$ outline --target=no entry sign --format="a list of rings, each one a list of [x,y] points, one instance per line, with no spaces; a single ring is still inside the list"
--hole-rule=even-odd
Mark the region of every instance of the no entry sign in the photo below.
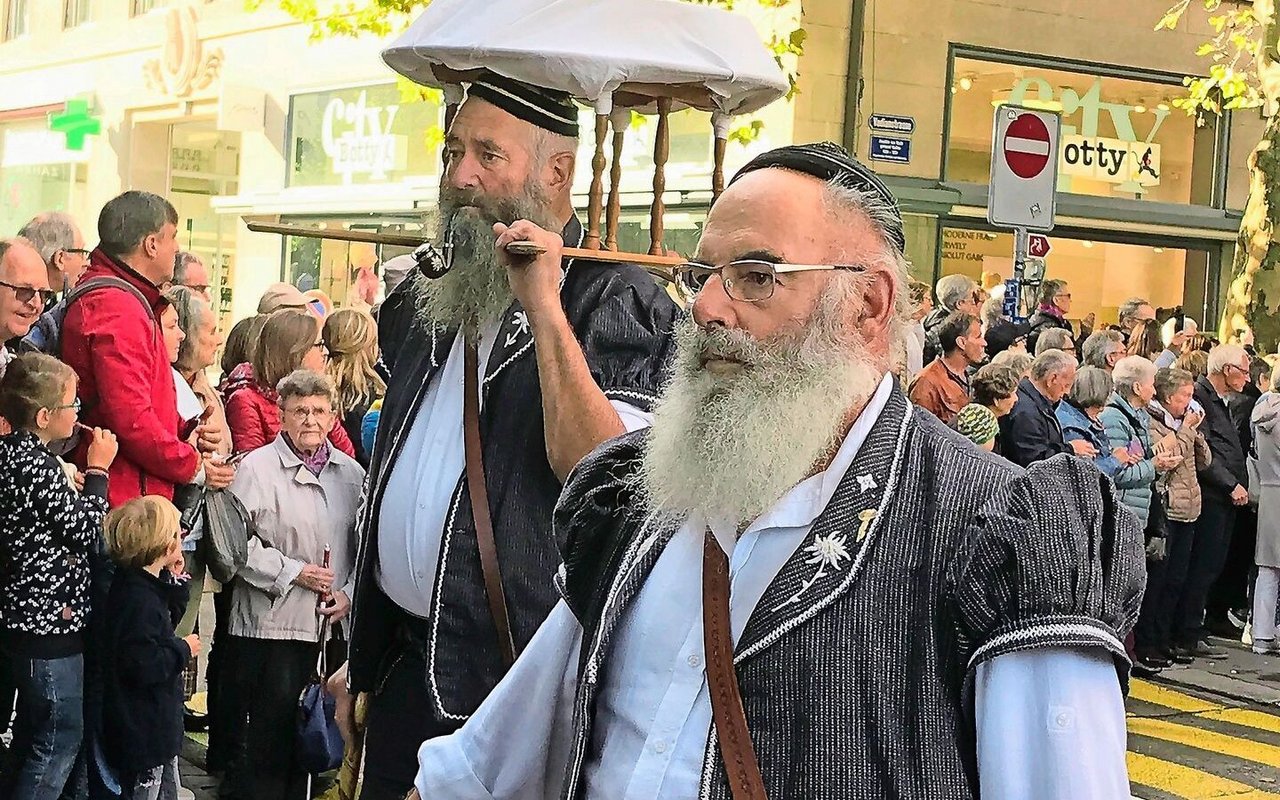
[[[1051,147],[1048,128],[1040,118],[1030,113],[1017,115],[1006,131],[1003,143],[1003,156],[1011,171],[1021,179],[1034,179],[1048,166]]]
[[[988,220],[995,226],[1048,232],[1053,226],[1055,206],[1055,187],[1057,178],[1060,117],[1055,113],[1012,106],[1000,106],[996,111],[992,145],[991,178],[988,207]]]

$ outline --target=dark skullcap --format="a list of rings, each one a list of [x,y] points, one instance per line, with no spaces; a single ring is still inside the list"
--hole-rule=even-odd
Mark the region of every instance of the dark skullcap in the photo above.
[[[883,225],[886,238],[900,252],[905,252],[905,236],[898,202],[885,183],[869,168],[858,161],[842,147],[829,141],[809,144],[790,145],[774,149],[757,156],[735,174],[729,184],[749,173],[768,168],[779,168],[806,174],[824,181],[870,194],[883,202],[891,211],[889,220],[877,218],[876,222]]]
[[[562,135],[577,138],[579,134],[577,107],[568,93],[535,86],[492,73],[487,73],[469,85],[468,96],[479,98],[500,108],[510,114],[543,129]]]

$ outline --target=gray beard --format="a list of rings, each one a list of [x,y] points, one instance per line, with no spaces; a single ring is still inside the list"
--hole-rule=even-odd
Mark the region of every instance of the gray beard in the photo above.
[[[500,221],[509,224],[518,219],[527,219],[546,229],[559,232],[549,202],[539,186],[529,181],[519,197],[494,201],[472,192],[448,189],[442,190],[440,204],[440,232],[436,239],[436,247],[444,254],[446,241],[452,242],[452,264],[446,275],[434,280],[414,280],[413,290],[418,319],[425,324],[474,331],[501,318],[514,300],[505,268],[500,262],[494,246],[493,224]]]
[[[703,331],[687,317],[676,332],[677,349],[672,378],[654,410],[653,425],[636,482],[649,507],[662,516],[680,520],[696,513],[710,520],[724,520],[742,527],[758,518],[838,450],[850,413],[866,404],[881,380],[881,373],[859,342],[841,331],[843,301],[829,296],[823,298],[810,326],[760,342],[742,332],[723,329]],[[728,377],[711,373],[701,365],[705,353],[732,356],[750,366]]]

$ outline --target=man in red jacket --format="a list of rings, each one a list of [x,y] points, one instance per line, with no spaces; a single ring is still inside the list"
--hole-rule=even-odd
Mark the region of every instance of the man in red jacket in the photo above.
[[[166,303],[160,287],[171,281],[178,247],[176,235],[178,217],[175,208],[160,195],[131,190],[106,203],[98,219],[99,244],[81,281],[111,276],[131,285],[146,301],[146,306],[126,288],[109,286],[89,292],[67,309],[61,336],[62,359],[78,373],[83,422],[113,431],[121,449],[110,471],[109,503],[113,508],[141,495],[154,494],[172,498],[175,484],[197,483],[213,488],[226,488],[234,476],[233,468],[212,460],[214,434],[201,429],[193,442],[181,438],[174,377],[159,324],[159,312]]]

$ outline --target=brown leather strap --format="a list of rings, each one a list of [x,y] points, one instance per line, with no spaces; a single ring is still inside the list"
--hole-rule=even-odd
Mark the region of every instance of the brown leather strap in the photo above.
[[[734,663],[734,651],[729,604],[729,578],[727,557],[711,532],[707,531],[704,543],[703,578],[703,617],[705,660],[714,721],[721,754],[734,800],[768,800],[747,724]]]
[[[514,646],[500,570],[487,493],[480,434],[478,356],[475,344],[468,340],[464,349],[464,439],[467,481],[483,576],[490,610],[497,630],[499,647],[505,666],[510,667],[515,661]]]

